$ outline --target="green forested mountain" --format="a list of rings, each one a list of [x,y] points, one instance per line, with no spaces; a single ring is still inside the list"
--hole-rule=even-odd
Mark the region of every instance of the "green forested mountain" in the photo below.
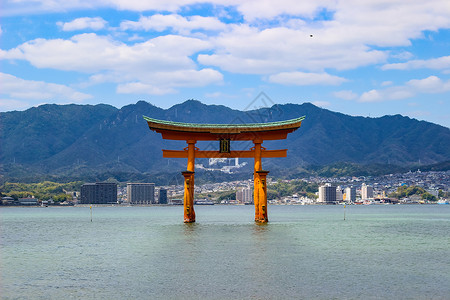
[[[442,126],[397,115],[378,118],[354,117],[319,108],[309,103],[277,105],[267,108],[245,111],[233,110],[224,106],[205,105],[193,99],[164,110],[143,101],[119,109],[106,105],[44,105],[26,110],[0,113],[0,161],[4,176],[13,177],[35,176],[49,174],[64,176],[87,176],[100,172],[121,172],[127,176],[148,173],[157,176],[161,173],[179,171],[185,167],[184,159],[163,159],[161,149],[181,149],[186,146],[184,142],[164,141],[159,134],[150,131],[142,117],[143,115],[166,120],[201,123],[233,123],[266,122],[290,119],[305,115],[302,127],[283,141],[266,142],[262,145],[269,149],[288,148],[288,157],[263,161],[264,167],[270,170],[294,169],[310,165],[318,166],[340,162],[350,162],[360,164],[389,164],[393,165],[430,164],[450,160],[450,129]],[[248,148],[252,146],[242,142],[231,145],[238,148]],[[198,148],[209,147],[208,143],[199,143]]]

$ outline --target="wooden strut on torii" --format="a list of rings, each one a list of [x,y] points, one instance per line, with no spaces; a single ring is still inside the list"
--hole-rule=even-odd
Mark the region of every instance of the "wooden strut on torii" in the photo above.
[[[195,158],[254,158],[254,190],[255,222],[268,223],[267,208],[267,192],[266,177],[269,172],[262,170],[261,158],[286,157],[287,153],[287,149],[275,150],[268,150],[261,146],[264,140],[275,140],[286,139],[288,134],[296,130],[300,127],[304,117],[279,122],[263,123],[239,124],[200,124],[176,122],[159,120],[143,116],[150,129],[161,134],[163,139],[176,140],[185,140],[188,146],[182,150],[163,150],[163,157],[168,158],[188,158],[187,171],[182,172],[184,179],[184,222],[187,223],[195,222],[194,199],[194,190]],[[198,149],[195,145],[197,141],[220,141],[220,146],[218,151],[203,151]],[[250,150],[234,151],[230,149],[230,141],[252,141],[254,145]]]

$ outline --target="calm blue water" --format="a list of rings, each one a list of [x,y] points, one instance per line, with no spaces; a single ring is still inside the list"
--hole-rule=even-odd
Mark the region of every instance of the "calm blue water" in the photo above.
[[[254,210],[252,206],[196,206],[197,224],[182,224],[182,207],[93,207],[93,222],[91,222],[89,207],[0,208],[0,294],[2,299],[381,299],[450,299],[450,205],[388,205],[384,206],[347,206],[345,222],[343,206],[269,206],[270,224],[258,225],[253,222]]]

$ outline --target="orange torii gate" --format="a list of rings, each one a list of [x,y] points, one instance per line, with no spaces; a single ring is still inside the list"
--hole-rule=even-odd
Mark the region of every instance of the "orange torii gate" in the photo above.
[[[268,150],[261,146],[264,140],[275,140],[286,139],[288,134],[296,130],[300,127],[304,117],[278,122],[262,123],[240,124],[200,124],[176,122],[159,120],[143,116],[150,129],[161,134],[163,139],[174,140],[185,140],[188,146],[182,150],[163,150],[163,157],[168,158],[188,158],[187,171],[182,172],[184,179],[184,222],[187,223],[195,222],[194,199],[194,174],[195,158],[254,158],[254,191],[255,221],[263,223],[268,222],[267,207],[267,192],[266,177],[269,172],[262,170],[261,158],[286,157],[287,153],[287,149],[277,150]],[[220,146],[218,151],[203,151],[198,149],[195,145],[197,141],[220,141]],[[255,146],[248,150],[236,151],[231,150],[230,145],[230,141],[252,141]]]

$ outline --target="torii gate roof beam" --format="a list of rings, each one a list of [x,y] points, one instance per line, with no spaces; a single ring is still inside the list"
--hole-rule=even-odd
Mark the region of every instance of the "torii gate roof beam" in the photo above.
[[[147,122],[150,129],[161,134],[163,139],[176,140],[187,140],[206,141],[228,139],[235,141],[252,140],[272,140],[287,139],[287,134],[294,131],[300,127],[304,117],[278,122],[242,124],[199,124],[167,121],[150,118],[143,116]]]

